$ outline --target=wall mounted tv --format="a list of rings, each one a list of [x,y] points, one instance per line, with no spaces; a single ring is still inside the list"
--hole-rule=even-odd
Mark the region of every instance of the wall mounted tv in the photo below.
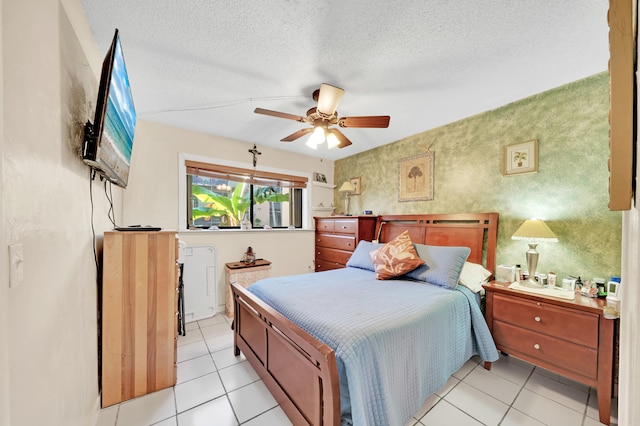
[[[83,161],[108,180],[121,187],[126,188],[128,180],[136,120],[136,114],[118,31],[116,28],[111,46],[104,59],[102,68],[96,108],[93,125],[88,121],[85,126],[85,133],[83,151]]]

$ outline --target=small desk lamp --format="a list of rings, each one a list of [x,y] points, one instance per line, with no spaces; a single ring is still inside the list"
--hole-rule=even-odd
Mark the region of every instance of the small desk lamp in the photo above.
[[[536,281],[535,276],[539,255],[536,250],[537,244],[544,241],[557,242],[557,237],[543,221],[538,219],[529,219],[524,222],[516,231],[512,236],[512,240],[522,240],[527,241],[530,249],[526,252],[527,266],[528,266],[529,278],[526,282],[520,283],[522,284],[534,287],[542,287],[542,283]]]
[[[351,193],[355,191],[355,187],[352,185],[350,181],[345,181],[340,188],[339,191],[340,192],[344,193],[345,199],[345,215],[349,216],[349,198]]]

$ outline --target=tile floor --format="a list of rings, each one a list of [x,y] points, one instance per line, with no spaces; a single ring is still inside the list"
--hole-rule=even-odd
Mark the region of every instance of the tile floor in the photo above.
[[[243,356],[233,357],[233,335],[226,316],[219,314],[211,318],[187,324],[187,334],[178,338],[178,355],[177,384],[172,388],[166,389],[103,409],[99,413],[98,426],[192,426],[209,425],[278,426],[291,424],[255,372]],[[503,357],[487,372],[478,358],[474,357],[450,378],[445,386],[427,399],[419,411],[405,426],[442,425],[497,425],[510,426],[557,425],[562,426],[581,425],[586,426],[599,425],[595,390],[511,357]],[[611,425],[617,425],[617,403],[613,399]]]

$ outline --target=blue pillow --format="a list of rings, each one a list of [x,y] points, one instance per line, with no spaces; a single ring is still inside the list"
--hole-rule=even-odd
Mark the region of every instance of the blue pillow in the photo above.
[[[416,251],[421,258],[425,260],[425,264],[406,274],[405,276],[412,279],[428,282],[436,285],[453,289],[457,286],[459,277],[465,262],[470,254],[470,248],[466,247],[442,246],[432,246],[419,244],[415,244]]]
[[[375,268],[372,260],[369,254],[370,252],[375,250],[384,245],[385,244],[379,243],[373,243],[369,241],[361,240],[358,244],[352,255],[346,264],[347,267],[353,267],[373,271],[375,272]]]

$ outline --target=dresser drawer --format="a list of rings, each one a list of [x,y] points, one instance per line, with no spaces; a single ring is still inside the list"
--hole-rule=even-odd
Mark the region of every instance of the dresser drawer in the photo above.
[[[344,268],[346,266],[343,264],[339,263],[325,260],[321,259],[316,259],[315,264],[315,272],[319,272],[329,270]]]
[[[593,348],[598,348],[598,315],[560,308],[546,303],[511,297],[496,294],[494,298],[493,315],[494,320],[501,320],[536,332],[541,333]]]
[[[570,371],[594,380],[597,378],[597,349],[575,344],[562,339],[539,333],[496,320],[494,320],[492,333],[496,344],[500,350],[513,355],[518,356],[535,364],[541,361],[548,363],[561,369]]]
[[[345,265],[353,253],[351,252],[339,250],[323,247],[316,247],[316,251],[315,258],[317,263],[320,260],[328,261]]]
[[[336,219],[334,225],[334,233],[351,234],[355,234],[357,229],[357,223],[355,219]]]
[[[351,236],[316,234],[316,247],[321,247],[332,248],[352,252],[355,248],[355,237]]]
[[[316,231],[319,232],[327,232],[332,233],[334,232],[335,220],[333,219],[317,219],[316,222]]]

